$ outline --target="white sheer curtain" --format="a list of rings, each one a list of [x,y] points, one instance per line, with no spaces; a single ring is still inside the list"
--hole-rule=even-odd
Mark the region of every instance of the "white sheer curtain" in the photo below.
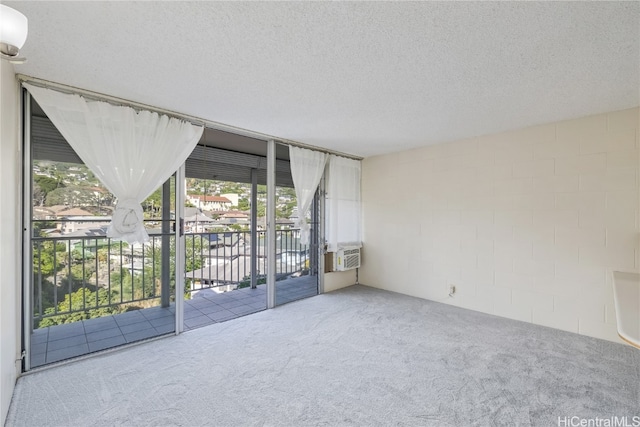
[[[129,107],[113,105],[105,102],[88,100],[78,95],[68,94],[28,84],[24,84],[51,121],[82,160],[118,200],[107,235],[131,243],[148,241],[149,237],[144,228],[141,202],[172,175],[188,157],[201,137],[204,128],[173,118],[148,111],[137,111]]]
[[[331,155],[329,159],[329,168],[326,185],[327,195],[326,220],[327,229],[326,236],[329,251],[333,252],[344,246],[362,246],[361,227],[361,161]]]
[[[298,216],[295,225],[300,228],[300,243],[306,246],[309,242],[310,232],[310,228],[306,221],[306,217],[311,205],[315,193],[325,169],[327,158],[327,154],[303,148],[289,146],[290,160],[290,166],[297,200]]]

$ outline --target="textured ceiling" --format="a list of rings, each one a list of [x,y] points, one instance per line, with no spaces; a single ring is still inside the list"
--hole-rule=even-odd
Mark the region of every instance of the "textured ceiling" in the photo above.
[[[366,156],[630,107],[639,105],[640,3],[526,2],[177,2],[5,2],[29,17],[29,37],[22,52],[29,62],[15,67],[17,72],[163,108],[246,129],[355,155]]]

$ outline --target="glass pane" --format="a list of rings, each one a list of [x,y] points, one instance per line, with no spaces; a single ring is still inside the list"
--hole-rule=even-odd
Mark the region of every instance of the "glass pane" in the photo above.
[[[148,243],[131,245],[110,239],[105,235],[117,200],[79,159],[34,102],[32,126],[32,255],[31,306],[32,330],[30,356],[31,367],[35,367],[175,331],[175,268],[170,254],[175,250],[172,211],[174,207],[175,179],[165,193],[172,196],[164,205],[161,188],[143,203],[145,222],[150,238]]]
[[[276,213],[276,306],[318,294],[318,287],[317,230],[317,216],[315,212],[318,203],[313,204],[312,209],[306,215],[307,221],[311,228],[311,238],[309,244],[302,244],[300,237],[300,230],[295,224],[298,217],[297,200],[295,190],[292,182],[288,183],[280,180],[276,189],[275,203]],[[278,174],[290,177],[290,168],[288,160],[288,151],[281,148],[285,145],[279,144],[278,152]],[[282,168],[288,168],[284,172]]]
[[[261,184],[254,189],[251,183],[191,178],[187,177],[184,215],[186,256],[184,329],[187,330],[232,319],[266,309],[266,268],[263,224],[264,218],[266,187]],[[260,219],[254,225],[251,220],[252,195],[256,191],[257,213]],[[252,259],[255,259],[254,274],[255,279],[252,287]]]

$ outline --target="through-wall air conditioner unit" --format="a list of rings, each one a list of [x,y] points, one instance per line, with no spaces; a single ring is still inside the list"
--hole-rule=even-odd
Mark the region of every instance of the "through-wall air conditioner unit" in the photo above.
[[[357,268],[359,268],[361,263],[361,248],[356,246],[348,246],[339,249],[334,255],[334,263],[335,271],[345,271]]]

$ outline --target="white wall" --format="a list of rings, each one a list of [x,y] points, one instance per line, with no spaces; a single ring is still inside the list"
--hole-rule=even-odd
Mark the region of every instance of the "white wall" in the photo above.
[[[20,353],[20,326],[21,302],[20,298],[21,264],[20,196],[21,192],[20,164],[21,160],[19,132],[19,89],[12,65],[0,59],[0,208],[0,426],[4,424],[16,379],[20,371],[20,363],[16,362]]]
[[[612,270],[640,271],[639,145],[638,140],[640,110],[636,108],[483,137],[365,159],[363,165],[364,239],[363,265],[360,275],[360,283],[497,315],[620,342],[616,334],[611,278]],[[448,284],[455,284],[457,292],[453,298],[448,297]]]
[[[356,270],[348,270],[350,271],[325,273],[324,278],[324,291],[329,292],[356,284]]]

